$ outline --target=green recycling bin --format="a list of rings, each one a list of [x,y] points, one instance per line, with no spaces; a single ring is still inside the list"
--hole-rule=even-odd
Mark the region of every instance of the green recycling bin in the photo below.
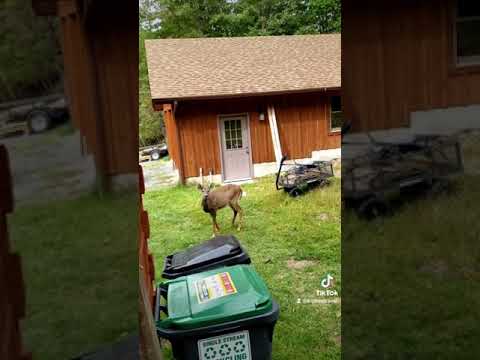
[[[158,336],[171,341],[174,357],[179,360],[271,360],[273,331],[279,315],[279,307],[272,298],[264,282],[251,265],[234,265],[236,266],[223,267],[182,277],[162,283],[158,286],[155,316]]]

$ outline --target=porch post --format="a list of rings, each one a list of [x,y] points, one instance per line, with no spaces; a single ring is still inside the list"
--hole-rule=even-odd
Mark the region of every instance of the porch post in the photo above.
[[[174,112],[171,104],[163,104],[163,111],[164,121],[167,131],[167,138],[169,150],[177,168],[179,172],[179,181],[181,184],[185,184],[184,164],[183,159],[183,155],[182,151],[180,133],[178,124],[175,118]]]
[[[280,163],[283,155],[281,145],[278,128],[276,119],[275,110],[273,105],[269,105],[267,109],[271,133],[275,156],[277,164],[278,166]]]

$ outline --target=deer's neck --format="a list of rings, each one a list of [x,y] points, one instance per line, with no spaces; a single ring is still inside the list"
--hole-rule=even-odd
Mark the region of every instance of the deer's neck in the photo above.
[[[210,210],[208,204],[208,195],[204,195],[206,196],[203,196],[202,201],[202,207],[205,212],[209,212]]]

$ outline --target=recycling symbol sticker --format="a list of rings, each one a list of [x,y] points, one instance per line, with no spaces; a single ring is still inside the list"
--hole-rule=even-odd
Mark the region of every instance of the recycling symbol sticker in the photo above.
[[[239,331],[241,332],[232,333],[200,340],[198,342],[198,352],[200,360],[251,360],[251,352],[249,335],[249,331]]]
[[[216,350],[212,347],[208,347],[205,352],[205,359],[211,360],[215,359],[217,354]]]
[[[230,345],[226,343],[225,343],[220,346],[220,352],[219,350],[220,355],[225,356],[226,356],[230,355],[231,351],[232,351]]]
[[[234,349],[235,353],[240,353],[244,352],[246,347],[244,342],[240,341],[237,341],[234,346]]]

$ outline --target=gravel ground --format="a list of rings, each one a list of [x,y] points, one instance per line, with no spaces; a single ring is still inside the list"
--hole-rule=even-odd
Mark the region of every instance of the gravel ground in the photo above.
[[[141,163],[143,170],[145,186],[146,190],[156,189],[164,187],[175,186],[178,182],[178,172],[173,169],[173,164],[171,160],[162,160],[156,161],[150,161]]]

